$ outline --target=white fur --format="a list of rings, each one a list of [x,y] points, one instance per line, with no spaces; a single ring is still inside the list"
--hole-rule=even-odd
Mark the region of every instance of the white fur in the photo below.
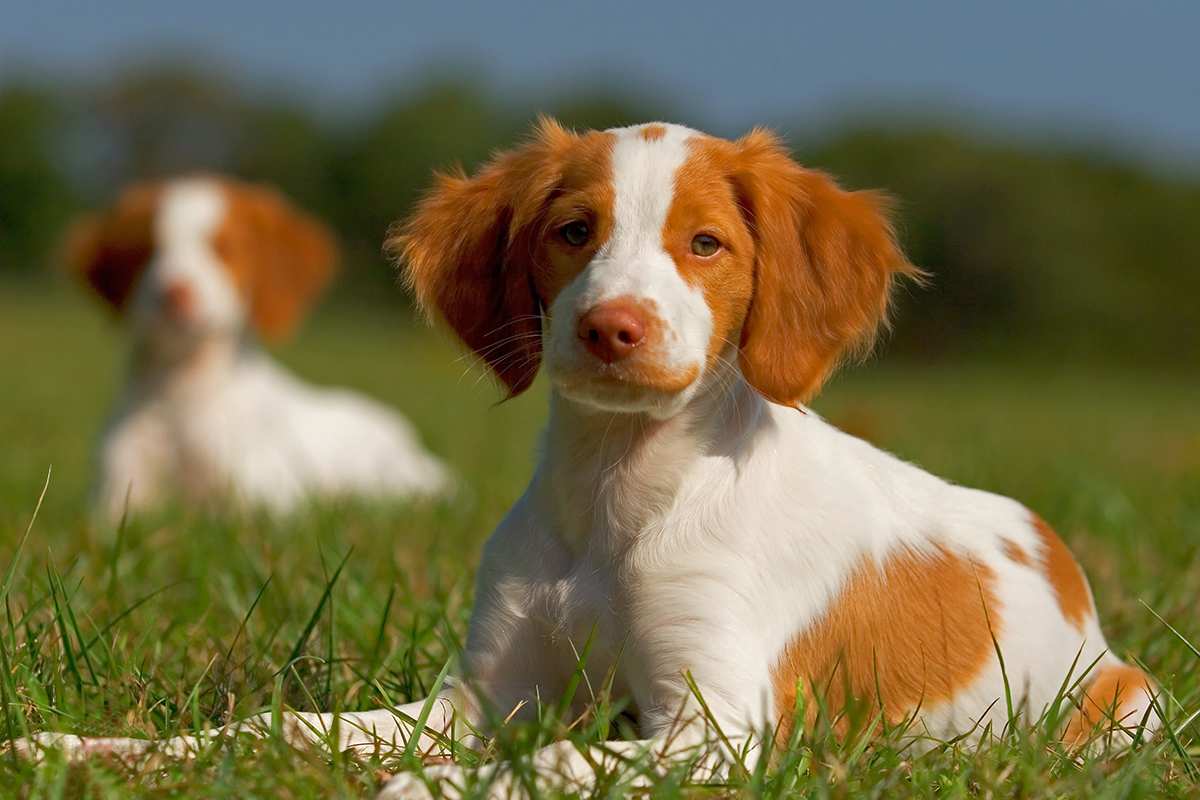
[[[235,503],[284,513],[310,497],[340,495],[395,496],[435,493],[447,488],[447,470],[422,448],[412,427],[395,412],[357,393],[309,386],[279,367],[245,331],[248,310],[212,245],[212,236],[228,209],[219,184],[188,179],[168,186],[156,217],[156,252],[135,290],[132,325],[134,341],[130,375],[102,439],[97,503],[102,513],[116,519],[128,508],[136,512],[174,498],[193,503]],[[186,286],[194,302],[184,318],[166,312],[161,293],[173,284]]]

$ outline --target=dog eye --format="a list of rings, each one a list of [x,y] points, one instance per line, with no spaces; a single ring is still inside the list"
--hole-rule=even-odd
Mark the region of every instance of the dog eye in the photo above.
[[[696,255],[702,257],[708,257],[713,255],[720,249],[721,245],[719,241],[713,236],[705,234],[698,234],[693,239],[691,243],[692,252]]]
[[[583,245],[588,241],[590,234],[590,229],[586,221],[576,220],[566,224],[559,229],[559,233],[568,244],[574,247],[579,247]]]

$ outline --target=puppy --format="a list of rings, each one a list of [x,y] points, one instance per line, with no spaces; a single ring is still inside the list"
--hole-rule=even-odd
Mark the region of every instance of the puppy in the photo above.
[[[826,708],[843,732],[851,722],[841,711],[858,703],[875,723],[904,725],[912,737],[942,739],[1004,728],[1009,706],[1034,723],[1065,687],[1082,687],[1062,715],[1065,741],[1081,746],[1101,727],[1125,735],[1156,724],[1150,679],[1108,652],[1085,576],[1048,524],[1014,500],[947,483],[833,428],[803,406],[844,357],[865,347],[884,318],[894,280],[918,274],[898,249],[879,194],[844,191],[829,177],[796,164],[775,136],[760,130],[730,142],[675,125],[653,124],[577,135],[545,120],[530,142],[495,159],[474,176],[444,176],[390,242],[423,309],[447,323],[515,396],[527,388],[543,364],[552,388],[542,456],[528,488],[492,535],[484,550],[460,682],[404,707],[354,714],[292,716],[285,731],[338,730],[338,747],[397,748],[413,736],[413,719],[428,714],[417,748],[438,751],[438,730],[459,734],[513,716],[528,717],[569,690],[583,652],[587,679],[627,700],[644,739],[586,748],[562,741],[534,755],[535,778],[542,789],[585,791],[599,770],[618,768],[625,758],[647,759],[652,773],[686,756],[698,775],[711,778],[760,757],[763,739],[783,740]],[[456,764],[442,764],[391,781],[385,796],[422,795],[431,779],[453,793],[473,778]],[[72,751],[142,752],[147,743],[50,737]],[[476,772],[498,796],[521,786],[502,763]],[[185,754],[199,743],[186,737],[158,745]],[[580,690],[568,715],[584,711]]]
[[[108,519],[158,505],[168,498],[201,505],[223,499],[284,513],[308,497],[336,495],[401,496],[439,492],[446,484],[446,469],[421,447],[411,426],[394,412],[358,394],[309,386],[279,367],[258,343],[258,336],[274,341],[286,337],[331,277],[336,256],[333,240],[324,227],[267,188],[220,178],[188,178],[128,187],[109,210],[78,223],[69,237],[68,256],[73,269],[112,307],[126,316],[133,341],[128,376],[101,443],[96,504]]]

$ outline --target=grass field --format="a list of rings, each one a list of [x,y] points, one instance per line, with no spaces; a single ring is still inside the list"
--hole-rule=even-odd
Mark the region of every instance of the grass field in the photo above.
[[[42,729],[149,737],[188,731],[282,704],[304,710],[368,708],[422,696],[465,630],[479,545],[525,484],[544,407],[544,385],[517,401],[496,406],[497,390],[463,361],[448,339],[384,310],[323,312],[279,357],[313,381],[355,386],[401,407],[470,486],[467,498],[451,507],[323,506],[289,520],[195,517],[178,511],[133,521],[121,532],[90,522],[85,507],[90,450],[118,380],[120,333],[94,306],[64,288],[0,286],[0,580],[6,575],[0,645],[4,715],[0,739]],[[843,741],[812,731],[778,759],[778,769],[734,786],[770,796],[857,797],[1200,797],[1200,684],[1200,613],[1200,376],[1032,362],[919,365],[884,359],[846,373],[815,407],[884,447],[951,479],[1016,496],[1052,522],[1085,565],[1113,648],[1145,664],[1162,684],[1172,730],[1130,753],[1078,762],[1065,756],[1047,731],[1013,730],[975,751],[951,744],[918,758],[891,740]],[[197,796],[308,797],[369,795],[395,763],[373,763],[269,741],[219,748],[187,764],[97,762],[73,768],[52,757],[39,766],[0,756],[0,794],[23,797]],[[719,787],[686,787],[668,779],[655,789],[661,796],[728,791]],[[537,737],[529,731],[500,743],[498,753],[527,753]],[[44,501],[21,552],[17,551],[52,466]],[[581,738],[599,727],[595,720],[570,731]]]

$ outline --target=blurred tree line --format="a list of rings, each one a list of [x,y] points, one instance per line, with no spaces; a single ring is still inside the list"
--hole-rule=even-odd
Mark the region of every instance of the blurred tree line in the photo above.
[[[883,119],[856,123],[793,145],[801,162],[831,171],[851,188],[883,187],[897,199],[897,225],[911,260],[933,274],[931,287],[904,291],[889,347],[927,357],[990,348],[1037,350],[1048,357],[1093,356],[1159,364],[1195,364],[1200,353],[1200,178],[1164,175],[1109,154],[993,140],[945,125],[923,126]],[[461,163],[469,168],[523,134],[537,112],[546,111],[573,127],[605,127],[655,119],[678,119],[669,106],[616,87],[549,99],[536,107],[500,97],[471,76],[432,76],[412,90],[384,96],[363,112],[330,112],[297,99],[247,90],[189,66],[145,64],[99,84],[69,87],[33,82],[0,86],[0,275],[31,275],[52,268],[56,243],[69,219],[81,209],[107,202],[126,180],[197,170],[216,170],[276,184],[336,228],[346,251],[340,297],[403,303],[379,249],[385,230],[428,184],[431,169]]]

